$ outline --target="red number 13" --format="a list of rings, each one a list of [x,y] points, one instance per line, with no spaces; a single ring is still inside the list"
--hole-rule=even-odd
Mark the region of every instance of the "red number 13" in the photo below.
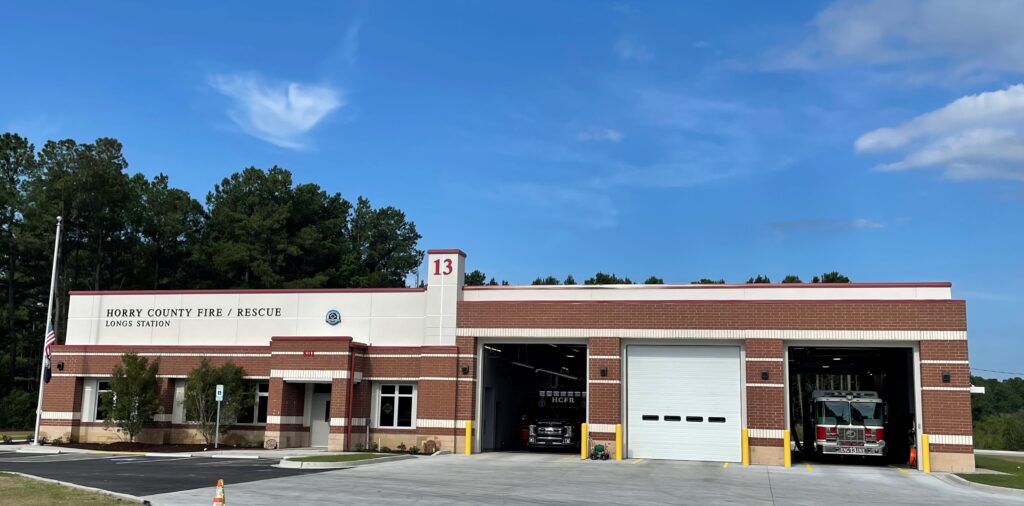
[[[451,259],[447,259],[443,260],[444,267],[442,272],[442,260],[439,259],[434,261],[434,275],[450,275],[453,271],[453,264]]]

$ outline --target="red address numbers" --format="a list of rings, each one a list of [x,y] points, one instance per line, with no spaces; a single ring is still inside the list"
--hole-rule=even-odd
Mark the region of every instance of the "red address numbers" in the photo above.
[[[438,259],[434,261],[434,275],[440,275],[444,276],[452,274],[453,270],[453,263],[451,259]]]

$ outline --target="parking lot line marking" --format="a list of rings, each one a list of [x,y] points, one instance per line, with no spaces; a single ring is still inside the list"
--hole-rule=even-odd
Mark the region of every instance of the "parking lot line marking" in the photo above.
[[[641,459],[634,459],[632,463],[633,464],[639,464],[643,462],[645,460]]]
[[[810,464],[808,463],[806,464],[805,464],[807,473],[808,472],[812,472],[812,468]]]
[[[908,476],[912,475],[912,473],[906,469],[899,467],[895,468],[901,473]]]

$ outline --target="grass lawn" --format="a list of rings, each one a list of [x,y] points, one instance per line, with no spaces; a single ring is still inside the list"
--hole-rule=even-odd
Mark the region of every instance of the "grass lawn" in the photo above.
[[[1007,475],[985,474],[957,474],[962,478],[976,483],[1011,488],[1024,489],[1024,459],[1011,457],[1000,457],[976,455],[976,467],[1007,473]]]
[[[56,484],[42,482],[7,473],[0,473],[0,496],[4,505],[17,506],[49,506],[57,504],[73,504],[77,506],[92,506],[125,505],[132,503],[112,496],[90,492],[86,492]]]
[[[291,461],[304,462],[347,462],[365,460],[391,456],[387,454],[359,453],[353,453],[349,454],[327,455],[316,455],[308,456],[287,458]]]

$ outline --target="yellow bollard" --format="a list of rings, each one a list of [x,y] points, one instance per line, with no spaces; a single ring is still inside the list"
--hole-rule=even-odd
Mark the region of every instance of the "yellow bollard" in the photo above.
[[[622,424],[616,424],[616,428],[615,455],[615,460],[622,460]]]
[[[742,439],[742,465],[749,466],[750,457],[749,440],[749,430],[746,428],[741,429]]]
[[[466,423],[465,446],[465,455],[472,455],[472,434],[473,436],[472,427],[472,420],[467,420]]]
[[[588,456],[588,441],[587,423],[583,423],[581,426],[580,436],[581,450],[581,460],[586,460]]]
[[[930,473],[930,449],[929,436],[926,434],[921,434],[921,444],[922,446],[920,454],[922,467],[922,471],[925,473]]]
[[[784,430],[784,444],[783,448],[784,452],[784,467],[788,468],[791,467],[791,444],[790,439],[791,435],[789,430]]]

